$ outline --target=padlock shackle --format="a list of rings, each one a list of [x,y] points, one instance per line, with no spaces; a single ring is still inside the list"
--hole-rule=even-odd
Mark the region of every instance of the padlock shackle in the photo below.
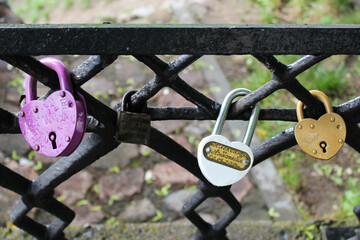
[[[227,114],[231,104],[232,104],[233,99],[239,96],[244,96],[251,93],[251,91],[247,89],[243,88],[239,88],[233,90],[227,94],[224,100],[222,105],[212,133],[212,135],[220,135],[221,132],[223,128],[224,123],[226,119]],[[243,143],[244,143],[249,146],[251,142],[255,130],[256,122],[257,122],[260,110],[260,105],[261,104],[257,103],[256,104],[252,111],[246,131],[244,137]]]
[[[131,102],[131,96],[137,92],[137,90],[131,90],[127,92],[123,95],[121,105],[121,109],[119,110],[124,111],[129,111],[129,107],[128,105],[130,100]]]
[[[62,90],[66,90],[72,93],[73,93],[73,91],[70,74],[63,62],[55,58],[49,57],[47,57],[40,60],[40,62],[41,62],[47,66],[55,70],[58,76],[59,80],[60,89]],[[37,100],[37,80],[31,76],[27,74],[25,81],[25,89],[26,101],[27,103],[33,100]]]
[[[318,90],[310,90],[310,93],[314,96],[318,98],[324,105],[327,113],[329,113],[333,112],[333,108],[329,99],[326,94]],[[305,118],[304,117],[303,106],[304,106],[303,102],[299,101],[298,102],[296,108],[297,117],[298,121],[300,121]]]

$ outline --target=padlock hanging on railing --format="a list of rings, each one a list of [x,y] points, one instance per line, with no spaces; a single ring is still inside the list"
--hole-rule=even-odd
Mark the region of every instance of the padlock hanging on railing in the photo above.
[[[123,95],[121,108],[117,118],[117,128],[115,136],[115,139],[120,142],[143,144],[147,145],[149,143],[151,124],[151,115],[144,113],[147,107],[144,105],[143,113],[133,112],[129,112],[129,107],[132,95],[138,91],[135,90],[130,90]]]
[[[81,94],[73,91],[70,74],[63,63],[59,59],[48,57],[40,60],[42,63],[55,70],[58,76],[60,85],[60,90],[56,91],[47,97],[45,101],[37,100],[36,80],[27,74],[25,81],[25,85],[26,103],[19,113],[19,125],[22,133],[29,145],[36,151],[43,155],[51,157],[62,156],[68,156],[75,150],[80,143],[84,135],[86,129],[87,113],[86,102]]]
[[[211,135],[203,138],[199,144],[197,153],[198,163],[202,173],[209,182],[216,186],[225,186],[233,184],[243,178],[250,170],[254,160],[253,153],[249,146],[254,133],[260,110],[260,103],[256,104],[252,111],[247,128],[245,133],[243,142],[237,141],[231,142],[224,136],[220,135],[230,106],[235,97],[251,94],[251,91],[243,88],[233,90],[227,94],[221,107],[215,126]]]
[[[327,113],[323,115],[317,120],[309,118],[304,118],[303,107],[303,103],[299,101],[296,108],[298,122],[295,128],[295,137],[298,144],[303,151],[312,157],[323,160],[327,160],[333,157],[341,148],[345,142],[346,134],[346,126],[345,122],[341,116],[333,112],[333,108],[326,94],[317,90],[312,90],[309,92],[323,102]]]

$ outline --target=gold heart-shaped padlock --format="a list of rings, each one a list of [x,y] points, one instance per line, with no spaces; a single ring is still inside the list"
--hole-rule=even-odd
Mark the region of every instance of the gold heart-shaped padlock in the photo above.
[[[309,118],[304,118],[303,107],[304,104],[300,101],[298,102],[296,110],[297,114],[298,122],[295,129],[295,137],[298,144],[304,152],[312,157],[323,160],[327,160],[334,156],[341,148],[345,142],[346,132],[346,127],[345,122],[341,116],[333,112],[333,108],[326,94],[317,90],[311,90],[310,93],[315,96],[323,102],[327,113],[323,115],[317,120]]]

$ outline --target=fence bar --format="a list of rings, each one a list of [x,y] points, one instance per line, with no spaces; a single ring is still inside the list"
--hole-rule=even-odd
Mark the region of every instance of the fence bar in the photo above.
[[[106,54],[125,55],[148,54],[192,54],[196,55],[215,54],[308,54],[316,55],[323,54],[360,54],[360,25],[132,25],[110,24],[88,25],[11,25],[3,24],[0,28],[0,46],[7,46],[0,49],[0,54],[45,55],[63,54],[102,55]]]

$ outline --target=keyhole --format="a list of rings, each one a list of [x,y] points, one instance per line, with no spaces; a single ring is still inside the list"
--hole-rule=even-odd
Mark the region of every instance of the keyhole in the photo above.
[[[52,143],[52,148],[55,149],[57,148],[56,143],[55,139],[56,141],[56,134],[53,132],[52,131],[49,135],[49,139]]]
[[[326,154],[326,150],[327,144],[325,141],[321,141],[323,142],[320,142],[319,146],[320,144],[320,148],[322,148],[324,154],[325,152]]]

